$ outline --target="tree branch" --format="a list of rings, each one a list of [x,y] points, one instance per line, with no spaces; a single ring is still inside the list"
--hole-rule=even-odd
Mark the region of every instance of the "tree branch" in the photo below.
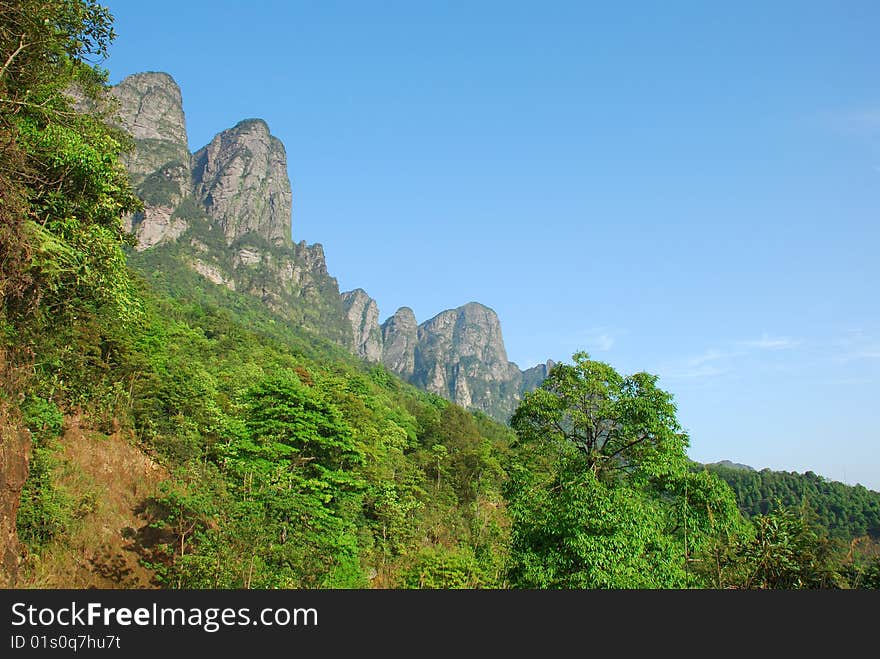
[[[22,34],[19,39],[19,44],[15,51],[9,56],[3,66],[0,70],[0,78],[4,77],[8,68],[12,62],[15,58],[22,50],[30,45],[25,43],[24,40],[25,35]]]
[[[650,437],[650,435],[646,433],[641,435],[638,439],[624,446],[610,454],[606,455],[609,459],[614,457],[640,443],[644,441]]]

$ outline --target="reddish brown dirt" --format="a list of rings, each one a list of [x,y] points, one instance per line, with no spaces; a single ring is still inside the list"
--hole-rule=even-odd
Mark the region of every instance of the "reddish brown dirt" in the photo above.
[[[139,559],[144,550],[140,543],[148,524],[143,514],[144,502],[156,493],[158,485],[169,476],[167,472],[133,444],[127,433],[118,431],[109,436],[82,428],[79,415],[66,417],[60,444],[61,464],[56,473],[56,483],[76,500],[78,519],[69,533],[45,549],[40,558],[32,557],[30,575],[30,587],[47,588],[155,588],[154,575],[140,564]]]

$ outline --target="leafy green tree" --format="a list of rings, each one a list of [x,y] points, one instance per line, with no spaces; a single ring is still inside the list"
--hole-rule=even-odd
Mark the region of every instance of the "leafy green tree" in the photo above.
[[[723,566],[727,572],[730,586],[746,589],[812,589],[841,587],[847,585],[840,572],[840,564],[834,543],[828,539],[817,524],[809,508],[779,507],[771,513],[753,518],[751,532],[736,539],[734,545]]]
[[[511,520],[510,580],[516,586],[566,588],[673,588],[705,584],[705,577],[689,565],[720,534],[731,532],[740,520],[730,488],[709,474],[688,474],[685,450],[688,441],[677,420],[672,396],[656,386],[657,377],[642,372],[625,378],[607,364],[590,360],[586,353],[576,353],[573,365],[557,364],[539,389],[525,396],[511,420],[517,435],[517,456],[506,490]]]
[[[129,241],[122,227],[122,216],[140,207],[117,156],[131,146],[124,134],[107,126],[107,113],[112,109],[102,91],[107,75],[89,64],[87,57],[103,57],[114,36],[110,12],[92,0],[22,0],[0,3],[0,144],[0,186],[6,203],[0,205],[2,231],[0,285],[6,313],[21,316],[40,311],[46,321],[65,322],[64,311],[110,302],[122,318],[137,307],[127,275],[121,247]],[[72,90],[93,108],[93,113],[78,111]]]
[[[563,452],[549,474],[537,473],[523,467],[513,470],[507,491],[511,519],[510,580],[514,586],[524,588],[678,588],[687,584],[682,552],[674,537],[666,533],[667,521],[663,507],[637,489],[602,482],[577,450],[562,448]]]
[[[676,418],[676,410],[671,394],[656,387],[657,376],[641,372],[624,378],[608,364],[591,360],[585,352],[578,352],[573,356],[574,364],[556,364],[540,388],[525,396],[512,417],[511,424],[521,441],[573,446],[581,452],[586,468],[592,471],[601,482],[618,478],[651,477],[680,472],[685,464],[684,450],[689,443]]]
[[[268,566],[263,578],[271,577],[275,585],[349,586],[361,584],[363,577],[359,564],[354,517],[360,512],[364,483],[352,470],[363,462],[363,451],[355,444],[353,431],[336,408],[321,391],[302,383],[297,373],[283,370],[253,385],[246,395],[246,422],[243,435],[225,448],[225,463],[228,470],[237,477],[242,500],[256,503],[259,517],[251,522],[263,525],[266,532],[262,555]]]

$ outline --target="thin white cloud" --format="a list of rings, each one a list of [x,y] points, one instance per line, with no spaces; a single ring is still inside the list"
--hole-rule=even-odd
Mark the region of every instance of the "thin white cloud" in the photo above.
[[[674,369],[662,374],[669,379],[695,379],[716,377],[728,373],[727,369],[712,365],[706,364],[677,370]]]
[[[836,346],[840,350],[834,359],[839,363],[880,359],[880,343],[874,338],[861,329],[855,329],[849,331],[843,336],[832,341],[832,345]]]
[[[763,334],[760,338],[729,343],[726,347],[716,347],[708,348],[700,353],[685,357],[673,363],[661,371],[665,377],[676,379],[687,379],[710,378],[729,375],[735,366],[737,358],[746,358],[749,354],[759,350],[781,350],[794,347],[801,344],[801,340],[788,337],[776,337]]]
[[[738,342],[738,345],[748,348],[753,348],[765,350],[774,350],[791,348],[801,344],[801,340],[792,339],[788,337],[771,337],[763,333],[762,338]]]
[[[740,352],[726,351],[715,348],[709,348],[701,353],[685,357],[658,371],[663,377],[671,379],[695,379],[716,377],[726,374],[729,369],[726,362],[730,359],[743,353]]]
[[[615,337],[605,333],[593,337],[592,342],[598,351],[607,351],[611,349],[615,342]]]
[[[711,348],[699,354],[685,359],[685,364],[690,367],[698,367],[712,362],[716,362],[723,359],[734,356],[739,353],[732,353],[728,351],[724,351],[713,348]]]
[[[617,341],[618,336],[626,331],[619,331],[605,327],[597,327],[585,331],[582,337],[584,343],[589,351],[604,352],[608,352],[613,348]]]

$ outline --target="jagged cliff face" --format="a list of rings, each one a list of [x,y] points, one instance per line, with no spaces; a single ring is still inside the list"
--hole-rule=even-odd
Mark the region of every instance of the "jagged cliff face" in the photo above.
[[[493,310],[479,303],[471,302],[459,308],[442,312],[418,327],[418,343],[415,350],[415,370],[409,379],[415,384],[449,399],[467,408],[480,410],[496,418],[506,421],[515,409],[523,393],[523,376],[518,366],[508,360],[498,317]]]
[[[378,310],[375,302],[362,289],[344,293],[350,322],[358,339],[359,354],[370,361],[381,361],[387,368],[415,385],[453,401],[467,408],[480,410],[505,422],[515,409],[524,392],[534,390],[545,378],[552,363],[536,366],[524,372],[508,360],[498,317],[492,309],[475,302],[439,314],[419,326],[411,308],[403,307],[381,325],[377,326]]]
[[[213,283],[257,297],[279,314],[342,345],[352,346],[352,332],[335,279],[328,274],[321,245],[294,244],[291,238],[292,195],[284,147],[262,119],[248,119],[221,133],[194,155],[189,153],[181,91],[173,79],[165,73],[144,73],[127,77],[111,91],[119,102],[118,121],[135,139],[135,151],[126,161],[135,190],[146,206],[143,212],[128,219],[128,227],[138,239],[137,251],[160,250],[169,257],[185,261],[187,265]]]
[[[382,361],[387,368],[408,380],[412,379],[415,373],[415,351],[418,344],[418,324],[413,311],[408,307],[402,307],[382,324],[381,331],[383,341],[382,352]]]
[[[443,395],[466,407],[475,407],[475,400],[485,410],[494,410],[504,403],[499,399],[504,396],[494,385],[501,385],[515,379],[519,374],[519,369],[508,361],[501,333],[500,323],[494,311],[478,303],[470,303],[456,309],[443,312],[419,326],[416,356],[416,381],[427,390]]]
[[[292,196],[284,147],[261,119],[248,119],[220,133],[193,155],[189,152],[181,91],[171,77],[163,73],[143,73],[126,78],[112,90],[120,104],[119,123],[135,137],[136,148],[126,161],[136,191],[146,205],[143,212],[129,218],[129,227],[139,240],[132,264],[147,268],[162,268],[163,259],[176,259],[215,284],[256,297],[280,315],[350,349],[368,362],[380,363],[410,382],[468,408],[481,410],[503,421],[511,415],[524,391],[534,389],[546,376],[546,365],[523,372],[508,360],[497,315],[489,308],[475,302],[441,313],[419,326],[412,310],[404,306],[380,326],[378,305],[362,288],[340,294],[336,280],[328,274],[322,246],[291,241]]]
[[[273,244],[285,244],[291,241],[291,227],[292,195],[287,170],[286,153],[282,142],[270,134],[268,126],[264,121],[256,119],[241,122],[231,129],[222,132],[193,156],[193,178],[195,185],[195,194],[209,216],[219,222],[229,243],[252,232]]]
[[[436,355],[455,355],[458,362],[466,361],[481,364],[481,375],[495,379],[502,379],[508,377],[510,368],[502,336],[499,319],[493,310],[479,303],[471,302],[459,308],[442,312],[419,327],[419,345],[423,368],[429,364],[434,371],[434,365],[441,364],[444,360],[437,361],[432,358]]]
[[[134,137],[136,147],[133,152],[124,156],[123,160],[136,191],[145,202],[145,211],[127,219],[128,227],[138,237],[140,250],[177,238],[187,229],[184,221],[173,216],[175,208],[191,191],[190,160],[181,92],[175,81],[168,74],[152,72],[129,76],[110,91],[119,101],[118,117],[120,125]]]
[[[125,157],[125,164],[136,186],[143,178],[171,162],[177,162],[188,166],[190,156],[188,146],[181,92],[173,78],[165,73],[150,72],[129,76],[111,91],[119,101],[119,119],[121,124],[136,140],[137,148],[134,153]]]
[[[342,294],[343,307],[353,330],[354,338],[354,348],[358,355],[370,362],[379,362],[382,358],[382,336],[378,326],[379,309],[375,301],[369,297],[363,289],[356,289]]]
[[[550,371],[555,364],[552,360],[548,360],[546,363],[537,365],[522,372],[522,388],[523,392],[527,392],[532,391],[538,388],[548,376]]]

